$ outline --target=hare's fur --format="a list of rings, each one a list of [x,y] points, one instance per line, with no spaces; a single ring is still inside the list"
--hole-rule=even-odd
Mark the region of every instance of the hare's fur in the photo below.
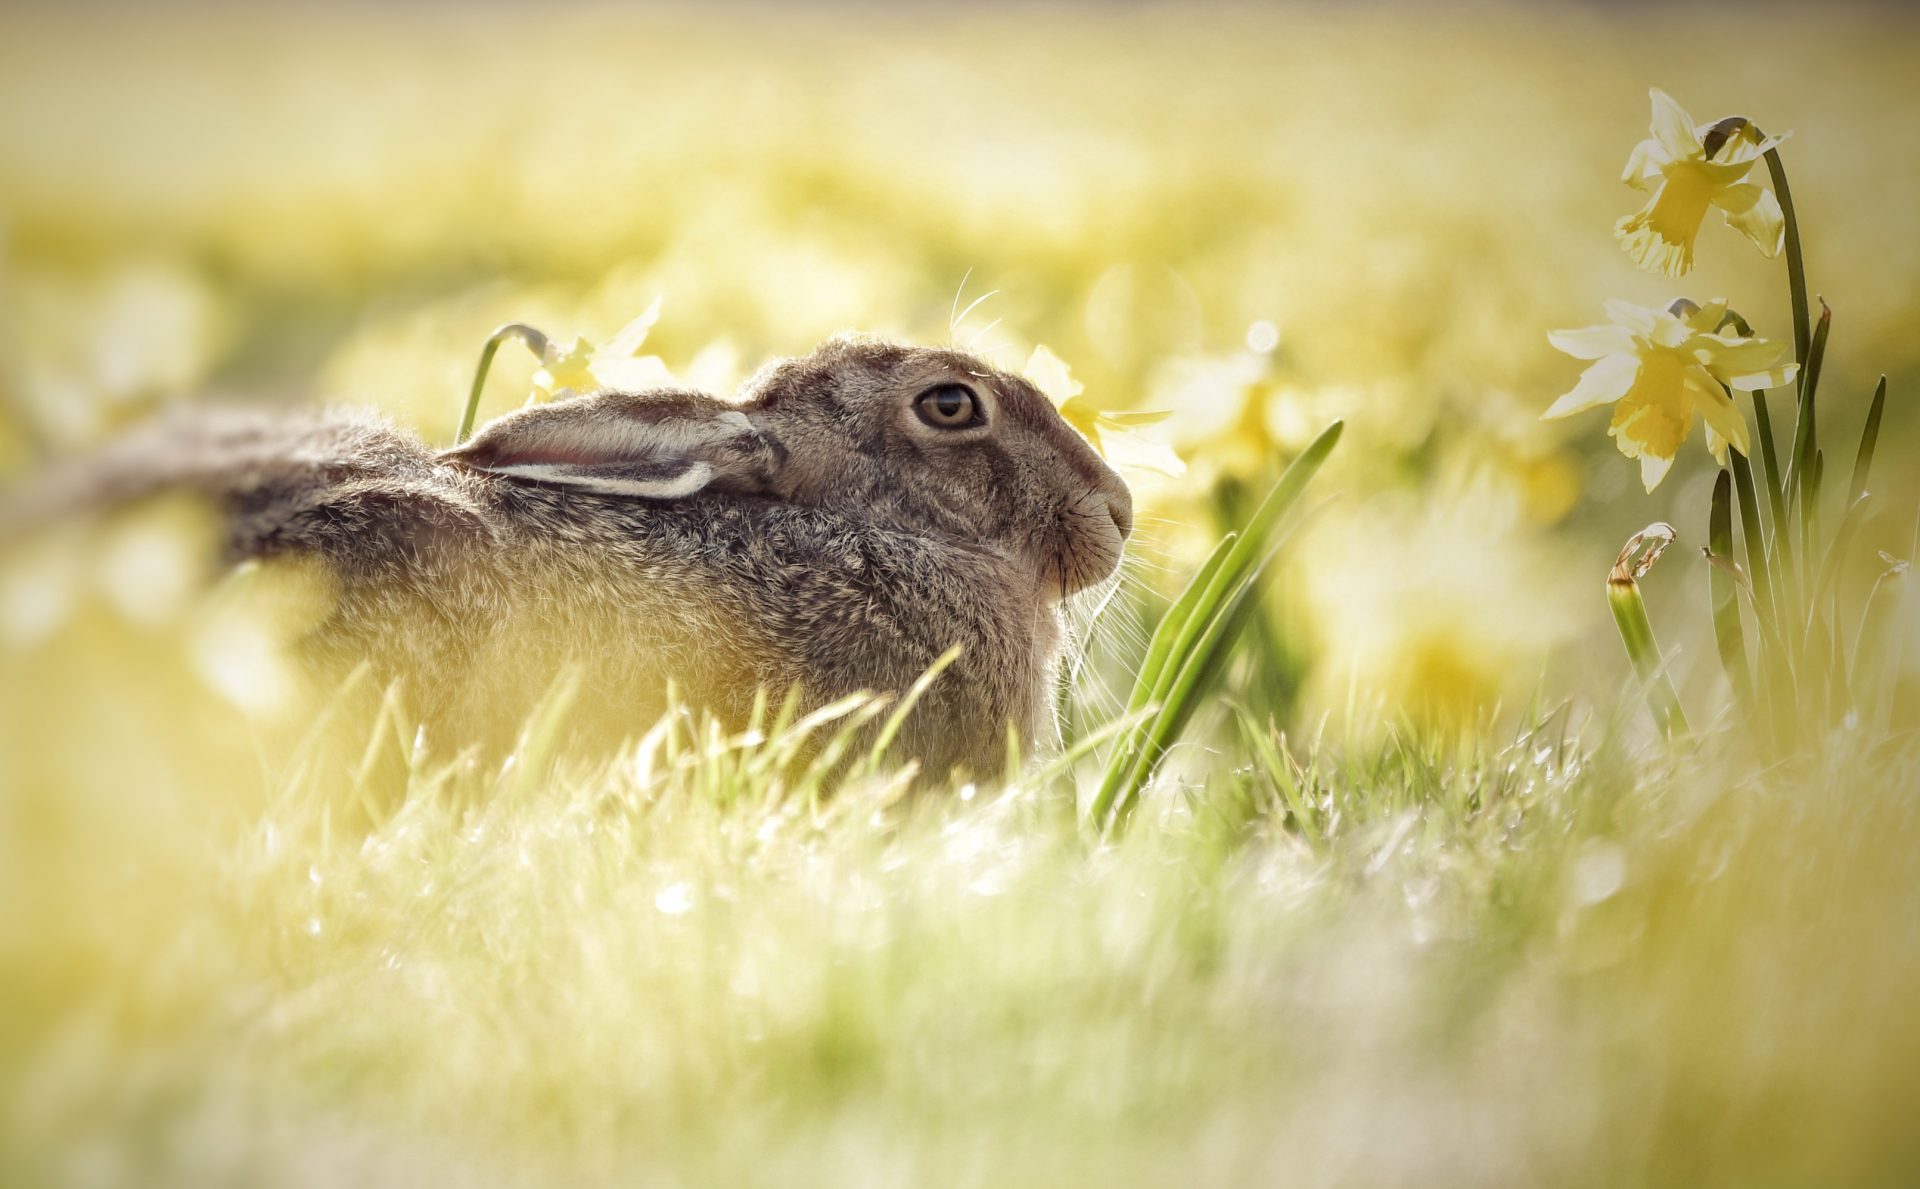
[[[777,696],[795,684],[815,706],[857,690],[903,692],[954,643],[964,651],[907,721],[901,747],[933,770],[997,767],[1011,726],[1028,743],[1055,737],[1050,694],[1060,642],[1057,601],[1111,574],[1132,521],[1126,487],[1030,384],[961,353],[839,337],[807,357],[770,365],[732,402],[684,391],[583,396],[507,415],[456,450],[439,452],[378,418],[344,413],[303,419],[203,414],[136,433],[66,478],[68,501],[119,501],[177,488],[201,491],[223,506],[232,558],[316,557],[336,588],[335,610],[308,643],[316,659],[348,664],[364,659],[408,682],[422,719],[452,743],[508,737],[555,673],[572,664],[583,682],[573,717],[619,735],[643,729],[664,707],[667,682],[730,720],[744,717],[758,688]],[[916,394],[947,383],[975,392],[984,424],[945,432],[915,417]]]

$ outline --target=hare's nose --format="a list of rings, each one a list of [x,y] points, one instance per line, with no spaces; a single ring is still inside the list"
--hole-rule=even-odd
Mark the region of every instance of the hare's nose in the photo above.
[[[1117,482],[1106,487],[1102,492],[1108,512],[1123,541],[1130,536],[1134,522],[1130,491],[1121,483]]]

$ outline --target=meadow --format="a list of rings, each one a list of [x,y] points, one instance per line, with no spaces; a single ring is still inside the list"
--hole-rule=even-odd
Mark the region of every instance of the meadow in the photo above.
[[[362,404],[451,443],[486,335],[510,321],[604,344],[658,300],[659,315],[630,364],[714,392],[848,327],[969,348],[1109,413],[1169,412],[1132,441],[1139,526],[1118,585],[1074,605],[1062,756],[1034,759],[1016,779],[917,794],[883,756],[828,796],[790,758],[882,706],[728,732],[692,709],[646,724],[613,760],[568,754],[566,688],[553,689],[502,769],[429,747],[396,690],[311,688],[290,646],[325,608],[297,573],[213,574],[205,509],[168,502],[4,543],[0,591],[0,1182],[36,1184],[1910,1184],[1920,1172],[1920,857],[1915,555],[1920,363],[1920,94],[1906,78],[1920,26],[1894,8],[914,7],[807,8],[17,8],[0,23],[0,485],[183,401]],[[1736,113],[1783,140],[1810,288],[1834,312],[1818,370],[1824,488],[1787,379],[1772,385],[1773,430],[1806,528],[1751,551],[1698,425],[1651,491],[1596,412],[1542,419],[1587,369],[1547,336],[1609,321],[1604,301],[1728,300],[1757,335],[1798,351],[1787,267],[1708,214],[1688,276],[1637,269],[1611,230],[1647,199],[1620,182],[1657,86],[1704,124]],[[1122,822],[1097,813],[1157,631],[1212,551],[1334,421],[1342,434],[1299,502]],[[1610,607],[1608,572],[1630,534],[1670,521],[1680,540],[1635,586],[1659,644],[1630,658]],[[524,400],[541,361],[508,343],[488,376],[483,417]],[[1877,437],[1866,507],[1845,488],[1869,409]],[[1791,536],[1804,567],[1753,568]],[[1768,601],[1807,605],[1798,635]]]

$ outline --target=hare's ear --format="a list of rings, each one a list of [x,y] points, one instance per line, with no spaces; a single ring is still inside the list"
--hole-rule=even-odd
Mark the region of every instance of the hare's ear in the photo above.
[[[608,394],[579,398],[518,411],[488,424],[471,442],[440,455],[444,459],[516,480],[569,487],[610,495],[666,500],[686,498],[706,489],[750,494],[770,491],[784,454],[776,441],[761,433],[741,410],[702,393],[658,392],[638,395]]]

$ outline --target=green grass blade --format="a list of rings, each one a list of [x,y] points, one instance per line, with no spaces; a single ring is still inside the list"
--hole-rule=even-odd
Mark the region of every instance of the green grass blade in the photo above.
[[[1865,518],[1870,496],[1864,494],[1852,503],[1843,516],[1823,559],[1816,583],[1809,593],[1809,624],[1813,618],[1813,613],[1835,588],[1839,572],[1845,564],[1847,550],[1858,527]]]
[[[1771,619],[1774,615],[1771,570],[1765,542],[1765,531],[1761,516],[1750,461],[1736,450],[1730,453],[1730,464],[1738,499],[1747,570],[1756,600],[1757,613]]]
[[[1198,708],[1203,696],[1224,668],[1234,644],[1259,605],[1258,590],[1263,567],[1248,577],[1207,627],[1170,686],[1165,702],[1148,722],[1143,744],[1134,756],[1111,809],[1112,829],[1123,829],[1138,800],[1138,795],[1167,751],[1179,737]]]
[[[1802,487],[1799,530],[1801,535],[1800,549],[1803,562],[1802,578],[1810,581],[1813,577],[1814,551],[1820,538],[1819,521],[1820,498],[1824,482],[1824,451],[1815,449],[1806,481]],[[1812,590],[1808,588],[1806,595],[1810,604],[1813,597]]]
[[[1247,612],[1236,618],[1223,614],[1271,552],[1271,542],[1338,441],[1344,424],[1336,420],[1296,457],[1238,535],[1223,540],[1157,627],[1128,706],[1129,713],[1152,703],[1160,708],[1144,725],[1122,735],[1089,812],[1093,823],[1106,824],[1119,801],[1136,794],[1156,759],[1150,741],[1158,737],[1170,741],[1167,723],[1184,724],[1190,711],[1172,697],[1176,688],[1189,689],[1199,680],[1200,670],[1192,667],[1196,656],[1220,643],[1227,628],[1243,628]]]
[[[1805,486],[1818,445],[1816,409],[1817,386],[1831,323],[1831,309],[1821,300],[1822,313],[1815,328],[1806,361],[1800,372],[1795,430],[1788,482],[1789,495],[1797,493]]]
[[[1318,849],[1324,840],[1324,835],[1300,785],[1295,767],[1281,751],[1283,744],[1276,744],[1272,725],[1262,729],[1241,709],[1236,711],[1236,717],[1256,763],[1278,792],[1296,826],[1312,846]]]
[[[524,722],[516,746],[497,780],[495,798],[502,805],[520,805],[545,782],[559,753],[566,726],[582,687],[582,675],[578,666],[568,665],[558,672]]]
[[[1194,609],[1209,590],[1239,537],[1238,532],[1229,532],[1219,542],[1188,585],[1176,599],[1156,627],[1129,700],[1128,712],[1137,710],[1149,702],[1167,664],[1168,658],[1193,615]]]
[[[1185,660],[1216,611],[1254,568],[1284,516],[1293,510],[1304,490],[1340,438],[1344,423],[1335,421],[1290,464],[1275,487],[1261,503],[1211,576],[1184,620],[1156,677],[1150,700],[1165,703],[1165,696]]]
[[[1851,690],[1853,704],[1865,714],[1885,711],[1888,693],[1883,684],[1885,674],[1900,672],[1892,639],[1902,598],[1902,586],[1909,567],[1907,562],[1882,556],[1890,564],[1876,579],[1863,609],[1853,648],[1855,660]]]
[[[1785,486],[1765,393],[1757,390],[1751,394],[1756,420],[1756,432],[1761,448],[1762,476],[1765,483],[1771,522],[1769,537],[1772,547],[1767,553],[1770,582],[1769,600],[1777,604],[1785,603],[1794,557],[1790,547]]]
[[[1074,765],[1101,745],[1146,721],[1158,708],[1149,706],[1114,718],[1076,739],[1058,755],[1048,760],[1031,774],[1023,778],[1023,783],[1034,788],[1043,788],[1070,770]]]
[[[1850,505],[1859,499],[1866,491],[1884,409],[1887,387],[1887,378],[1882,374],[1876,386],[1858,450],[1848,500]]]
[[[1751,682],[1737,590],[1732,577],[1718,567],[1709,567],[1709,584],[1715,634],[1720,655],[1736,697],[1749,712],[1753,709]],[[1729,559],[1733,556],[1731,472],[1724,469],[1719,473],[1711,496],[1709,526],[1709,549],[1715,555]]]
[[[963,648],[957,644],[948,649],[927,668],[899,700],[883,723],[872,742],[862,770],[862,775],[870,775],[877,770],[912,710],[942,673],[958,659]]]
[[[1771,425],[1770,413],[1765,391],[1755,391],[1750,394],[1754,408],[1756,423],[1756,436],[1759,440],[1763,479],[1766,485],[1770,510],[1777,521],[1784,513],[1784,490],[1774,434]]]
[[[1139,747],[1150,716],[1139,714],[1154,702],[1155,693],[1174,647],[1231,553],[1239,534],[1230,531],[1217,545],[1156,626],[1132,690],[1125,713],[1128,717],[1139,716],[1134,724],[1122,732],[1093,803],[1093,820],[1103,821],[1129,765],[1131,756]]]

